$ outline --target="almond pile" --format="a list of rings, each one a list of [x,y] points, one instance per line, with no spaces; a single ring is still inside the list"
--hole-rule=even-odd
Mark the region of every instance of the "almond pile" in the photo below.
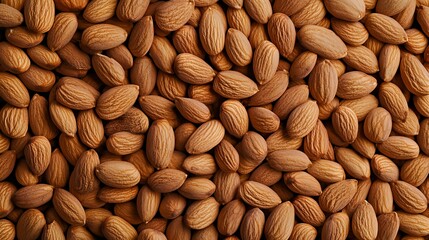
[[[429,0],[90,0],[0,0],[0,240],[86,240],[97,239],[120,240],[260,240],[346,240],[422,240],[429,239],[429,46]]]

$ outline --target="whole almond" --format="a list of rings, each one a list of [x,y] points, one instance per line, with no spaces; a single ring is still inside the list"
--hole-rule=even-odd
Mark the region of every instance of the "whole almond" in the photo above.
[[[110,161],[101,163],[97,166],[95,172],[98,179],[105,184],[112,187],[119,188],[124,188],[131,187],[137,184],[140,180],[140,175],[138,171],[134,165],[128,162],[120,161]]]
[[[212,197],[211,197],[204,200],[196,201],[191,204],[186,211],[184,217],[184,221],[190,228],[198,230],[207,227],[215,221],[217,216],[219,212],[219,208],[220,204]]]
[[[175,59],[177,55],[176,51],[173,46],[167,38],[155,35],[152,44],[149,51],[150,55],[151,56],[154,63],[158,68],[167,73],[171,74],[175,73],[173,68]]]
[[[204,58],[205,54],[206,54],[201,44],[198,33],[194,27],[190,25],[184,25],[184,26],[177,30],[174,35],[173,38],[173,43],[175,48],[181,53],[190,53],[201,58]]]
[[[319,182],[318,182],[316,178],[306,172],[302,171],[297,172],[287,173],[284,176],[284,181],[287,187],[292,191],[298,194],[306,196],[318,196],[322,193],[322,189]]]
[[[56,100],[63,105],[72,109],[81,110],[87,110],[95,107],[97,100],[99,96],[99,92],[88,84],[84,82],[79,79],[70,77],[65,77],[60,79],[60,83],[56,90]]]
[[[174,63],[174,68],[175,72],[180,79],[185,82],[192,84],[203,84],[208,83],[212,81],[215,75],[214,70],[205,61],[198,57],[192,54],[188,53],[181,53],[175,58]]]
[[[222,234],[227,235],[231,235],[237,231],[239,227],[246,210],[245,205],[239,200],[234,200],[229,203],[223,207],[221,211],[219,213],[217,227],[218,225],[219,233]]]
[[[179,163],[183,164],[180,166],[187,171],[193,174],[198,175],[203,175],[201,176],[213,174],[217,171],[217,166],[214,158],[211,154],[205,153],[203,154],[190,155],[183,160],[184,161]]]
[[[256,80],[262,85],[266,83],[273,78],[276,72],[279,60],[279,51],[276,46],[272,43],[268,41],[264,41],[255,49],[253,61],[253,69]]]
[[[266,238],[272,240],[277,239],[284,238],[288,239],[292,232],[295,212],[292,203],[288,201],[281,204],[276,207],[269,215],[266,221],[264,229],[265,234]]]
[[[385,156],[379,154],[375,154],[372,158],[371,162],[371,166],[372,170],[377,177],[381,180],[387,182],[397,181],[399,177],[399,170],[397,165],[391,160]]]
[[[165,31],[174,31],[185,25],[190,18],[192,14],[195,5],[195,1],[191,0],[175,0],[165,3],[161,4],[157,9],[155,15],[155,19],[157,26],[161,29]]]
[[[300,85],[289,88],[285,91],[275,104],[273,108],[273,112],[277,114],[281,120],[285,120],[291,112],[299,106],[307,102],[309,94],[309,87],[306,85]]]
[[[202,15],[199,26],[199,32],[201,43],[205,51],[210,55],[215,55],[220,53],[224,47],[226,34],[225,31],[225,27],[222,22],[222,15],[217,11],[213,8],[209,7]]]
[[[325,215],[318,205],[317,201],[310,197],[303,196],[299,195],[294,199],[293,204],[297,216],[304,222],[316,227],[322,226],[325,220]]]
[[[265,217],[262,211],[258,208],[252,208],[246,212],[241,223],[240,229],[241,237],[245,240],[258,239],[262,237],[264,226],[265,221]]]
[[[307,77],[312,71],[316,64],[317,60],[317,54],[314,53],[310,51],[305,51],[298,55],[292,63],[290,67],[290,77],[293,79],[301,79]]]
[[[319,23],[327,23],[324,19],[327,12],[325,7],[323,1],[310,1],[307,5],[299,11],[294,14],[290,16],[291,19],[294,23],[296,27],[301,28],[306,25],[315,25],[319,26]],[[324,27],[323,24],[320,25]]]
[[[289,17],[285,14],[279,13],[275,13],[270,19],[268,23],[268,33],[273,42],[276,46],[282,56],[286,57],[292,53],[295,42],[296,34],[295,29],[292,22]]]
[[[15,207],[13,203],[13,198],[14,194],[17,190],[17,189],[13,184],[9,182],[3,181],[4,182],[0,183],[1,188],[0,192],[1,196],[0,201],[0,216],[5,217],[9,215],[14,209]],[[1,229],[0,232],[2,232]]]
[[[429,233],[428,229],[429,223],[429,217],[425,216],[421,214],[411,214],[403,212],[397,212],[399,219],[400,224],[399,227],[400,230],[408,234],[415,236],[425,236]]]
[[[328,60],[324,60],[316,65],[314,69],[311,72],[308,84],[311,95],[315,98],[318,103],[323,103],[325,104],[331,102],[334,98],[337,91],[338,83],[338,77],[337,72],[333,64]]]
[[[408,54],[404,54],[401,58],[400,71],[403,82],[409,91],[416,95],[427,95],[429,92],[429,86],[427,83],[429,80],[429,74],[420,61],[414,55]]]
[[[382,49],[380,53],[379,58],[380,75],[383,80],[388,82],[392,80],[397,71],[399,67],[400,61],[400,49],[395,45],[390,44],[386,44]]]
[[[408,38],[405,31],[402,27],[397,21],[390,17],[379,13],[372,13],[367,16],[365,22],[365,26],[370,34],[376,39],[389,44],[401,44],[407,42]]]
[[[355,21],[359,21],[361,19],[365,16],[365,4],[363,0],[354,0],[349,2],[341,0],[337,0],[333,1],[325,1],[324,0],[325,6],[329,12],[330,13],[335,17],[343,20],[355,22]]]
[[[302,45],[302,46],[315,53],[320,55],[322,57],[329,59],[339,59],[345,57],[347,54],[347,50],[346,46],[340,38],[332,31],[328,29],[319,26],[313,25],[306,25],[299,30],[297,34],[298,39]]]
[[[173,154],[174,148],[174,135],[173,128],[169,124],[167,120],[156,120],[151,126],[148,131],[146,148],[147,156],[149,161],[154,167],[162,169],[167,167]]]
[[[332,238],[339,239],[346,239],[349,233],[350,227],[350,220],[346,212],[339,212],[339,213],[335,213],[328,217],[323,226],[322,231],[322,238],[323,240],[327,240]]]
[[[116,14],[121,21],[129,21],[134,22],[140,20],[143,16],[147,9],[149,5],[150,1],[146,0],[123,0],[119,2],[116,10]]]
[[[313,162],[312,163],[308,168],[307,170],[309,174],[310,174],[318,180],[324,182],[329,183],[333,183],[341,181],[345,179],[345,172],[342,166],[338,163],[332,161],[326,160],[321,159]]]
[[[377,217],[371,204],[370,205],[367,201],[363,201],[358,207],[353,215],[352,220],[352,230],[355,236],[356,236],[360,239],[374,239],[377,237],[378,229]]]
[[[395,212],[391,212],[393,213],[382,214],[377,217],[378,223],[378,232],[377,239],[394,239],[396,236],[398,232],[399,228],[399,221],[398,214]]]
[[[363,72],[368,74],[372,74],[378,72],[379,70],[378,61],[376,56],[370,49],[366,47],[361,45],[362,46],[348,46],[347,49],[347,55],[344,59],[345,62],[350,66],[355,69]]]
[[[70,181],[74,181],[73,186],[74,184],[74,189],[78,192],[82,193],[86,193],[91,192],[98,189],[100,182],[97,178],[95,174],[95,169],[100,163],[99,157],[97,153],[93,150],[88,150],[81,154],[80,158],[78,160],[75,165],[75,167],[70,178]]]
[[[109,86],[117,86],[126,84],[127,80],[126,81],[125,71],[123,67],[114,59],[104,55],[100,54],[95,54],[92,58],[92,65],[97,75],[103,83]]]
[[[248,113],[242,103],[236,100],[228,100],[223,102],[221,106],[220,115],[220,119],[227,132],[232,135],[239,138],[241,137],[248,131],[249,125]]]
[[[378,108],[371,110],[365,119],[364,128],[364,132],[366,137],[373,142],[377,143],[385,141],[389,137],[392,127],[392,120],[391,116],[389,112],[383,108]]]
[[[12,44],[18,47],[23,48],[30,48],[35,46],[39,44],[43,41],[45,35],[42,33],[36,33],[32,31],[25,27],[19,26],[20,27],[11,28],[7,29],[5,35],[6,33],[6,40]]]
[[[380,87],[379,94],[380,103],[385,109],[389,111],[392,116],[392,120],[398,120],[403,121],[407,118],[408,112],[408,105],[407,101],[400,88],[396,84],[392,83],[382,83]]]
[[[0,54],[4,57],[0,58],[0,63],[2,66],[2,68],[12,73],[17,74],[23,73],[27,71],[30,67],[30,60],[25,52],[21,49],[14,46],[7,42],[4,41],[0,43]]]
[[[45,171],[49,165],[51,158],[51,145],[46,137],[42,136],[35,136],[30,139],[25,149],[25,155],[26,161],[28,165],[32,172],[38,176],[42,175]]]
[[[317,236],[317,230],[312,226],[308,224],[304,223],[298,223],[300,224],[296,224],[293,229],[290,238],[291,240],[306,239],[315,239]]]
[[[393,209],[393,197],[391,189],[389,183],[384,182],[380,181],[377,180],[372,183],[371,188],[368,194],[368,201],[373,207],[376,214],[392,213]]]
[[[400,136],[391,136],[385,141],[381,143],[377,144],[377,148],[380,152],[388,157],[390,157],[396,159],[403,160],[415,158],[418,156],[419,152],[419,147],[417,143],[413,140],[406,137]]]
[[[216,190],[214,195],[217,201],[222,204],[226,204],[234,199],[237,193],[240,186],[240,177],[238,173],[234,172],[235,173],[231,173],[220,171],[218,171],[215,175],[213,181],[214,182],[216,186]]]
[[[43,69],[51,70],[55,68],[60,65],[61,61],[61,60],[58,55],[58,54],[50,50],[45,46],[41,45],[37,45],[37,46],[27,49],[27,53],[31,60],[40,67],[45,68]]]
[[[119,155],[127,155],[137,151],[138,150],[143,146],[144,136],[139,134],[135,134],[127,132],[118,132],[109,136],[109,137],[106,141],[106,146],[108,151],[114,154]]]
[[[120,27],[110,24],[96,24],[87,28],[83,31],[81,40],[83,45],[94,51],[105,50],[121,45],[126,40],[127,36],[127,32]]]
[[[352,71],[346,73],[339,77],[338,83],[337,96],[344,99],[355,99],[363,97],[367,95],[373,91],[377,87],[377,83],[375,78],[360,71]],[[358,82],[357,79],[361,79]]]
[[[143,222],[148,222],[153,219],[157,212],[161,201],[161,194],[150,189],[150,188],[146,186],[142,188],[141,188],[137,197],[137,210],[138,214]]]
[[[86,224],[86,218],[84,210],[80,202],[74,195],[67,191],[63,189],[55,189],[52,201],[56,211],[61,217],[65,221],[70,224],[74,226],[81,226]]]
[[[16,234],[15,225],[10,221],[6,219],[1,219],[0,222],[0,233],[4,238],[6,240],[11,240],[15,239]]]
[[[406,212],[415,214],[417,213],[421,213],[427,209],[427,200],[423,193],[417,188],[406,182],[402,181],[398,181],[390,183],[392,190],[394,202]]]
[[[342,20],[335,18],[331,18],[331,27],[336,34],[346,43],[352,46],[357,46],[361,45],[365,43],[369,36],[369,34],[367,30],[363,24],[359,22],[351,22]]]
[[[318,107],[315,101],[308,100],[295,108],[291,113],[288,119],[286,126],[286,130],[288,134],[292,137],[301,138],[307,135],[315,127],[319,113]]]
[[[85,9],[82,16],[87,21],[91,23],[100,23],[114,16],[117,3],[117,1],[115,0],[97,0],[93,1],[90,1],[85,8]]]
[[[126,85],[114,87],[101,94],[97,101],[96,111],[98,115],[101,119],[108,120],[112,120],[117,118],[121,116],[127,112],[132,106],[135,102],[138,96],[138,92],[139,86],[131,84]]]
[[[248,110],[248,114],[252,125],[255,129],[256,130],[262,133],[270,133],[274,132],[279,128],[280,124],[280,120],[276,114],[269,110],[265,108],[261,107],[253,107],[249,109]]]
[[[122,218],[117,216],[110,216],[108,217],[107,217],[102,225],[102,232],[104,236],[107,239],[136,239],[138,235],[137,231],[135,230],[133,226]]]
[[[192,177],[194,178],[188,178],[178,190],[180,194],[188,199],[197,200],[203,200],[211,196],[214,192],[216,188],[215,184],[211,181],[209,179],[197,177]]]
[[[47,36],[47,44],[49,48],[53,51],[60,49],[66,45],[72,38],[74,34],[77,29],[77,19],[75,14],[69,13],[61,13],[56,15],[54,23],[52,27]]]
[[[211,120],[201,125],[192,135],[191,135],[186,144],[186,151],[192,154],[197,154],[204,153],[210,150],[216,146],[223,138],[225,133],[225,130],[220,121],[216,120]]]
[[[172,192],[180,188],[185,181],[187,177],[187,174],[179,170],[173,169],[164,169],[156,172],[151,175],[148,180],[148,185],[154,190],[158,192],[165,193]]]
[[[36,209],[29,209],[22,213],[17,223],[16,224],[16,237],[20,239],[37,239],[42,233],[44,227],[46,223],[46,220],[42,212]]]
[[[322,210],[326,212],[332,212],[332,213],[340,211],[342,209],[350,202],[357,190],[357,180],[349,179],[334,183],[325,188],[319,198],[319,204]]]
[[[270,188],[260,183],[252,181],[247,181],[240,185],[239,193],[244,202],[254,207],[264,208],[263,209],[275,207],[281,203],[279,196]]]
[[[238,30],[233,28],[229,28],[226,35],[225,44],[225,49],[228,56],[231,61],[235,64],[239,66],[245,66],[251,63],[253,55],[252,48],[249,41],[246,36],[242,32]]]
[[[26,107],[28,106],[30,102],[30,98],[27,90],[24,85],[18,78],[11,74],[5,72],[1,72],[0,75],[1,78],[5,80],[0,83],[0,97],[8,103],[16,107]]]
[[[0,5],[0,12],[3,13],[1,18],[0,19],[0,26],[3,27],[15,27],[21,25],[24,20],[24,17],[22,13],[18,10],[9,5],[2,2]]]
[[[35,184],[37,185],[32,185],[21,188],[17,191],[15,192],[14,197],[14,204],[19,207],[22,208],[37,208],[50,201],[53,195],[53,190],[54,192],[53,186],[52,186],[45,184]]]
[[[35,32],[44,33],[49,31],[52,27],[54,23],[55,13],[55,5],[53,0],[45,1],[36,0],[36,1],[25,2],[24,7],[24,15],[26,24],[29,29]]]

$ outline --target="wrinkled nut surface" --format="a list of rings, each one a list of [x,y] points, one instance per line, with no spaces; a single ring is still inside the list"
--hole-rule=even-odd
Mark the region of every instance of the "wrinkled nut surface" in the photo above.
[[[71,0],[0,0],[0,240],[26,239],[59,240],[65,239],[152,240],[288,240],[340,240],[351,239],[364,240],[429,239],[429,0]]]

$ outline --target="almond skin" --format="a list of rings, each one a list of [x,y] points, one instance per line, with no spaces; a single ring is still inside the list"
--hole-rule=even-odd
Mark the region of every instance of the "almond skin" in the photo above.
[[[325,104],[331,102],[334,98],[337,91],[338,83],[338,77],[337,72],[333,64],[328,60],[324,60],[316,65],[311,72],[308,84],[311,95],[315,98],[318,103],[323,103]]]
[[[245,108],[242,103],[236,100],[228,100],[223,102],[221,106],[220,115],[220,119],[224,127],[228,133],[238,138],[242,137],[248,130],[249,124],[248,114]]]
[[[31,171],[38,176],[42,175],[45,171],[49,165],[51,158],[51,145],[46,137],[41,136],[37,136],[31,138],[25,148],[25,155],[26,161]]]
[[[302,221],[311,225],[315,227],[319,227],[320,226],[324,223],[325,219],[325,215],[318,205],[317,201],[316,201],[310,197],[303,196],[299,196],[294,199],[293,204],[297,215]]]
[[[245,66],[251,63],[253,55],[252,48],[249,41],[244,33],[238,30],[233,28],[229,28],[226,35],[225,44],[225,49],[231,61],[235,64],[239,66]]]
[[[54,23],[52,28],[49,32],[47,36],[47,44],[49,48],[53,51],[57,51],[66,45],[72,38],[74,34],[77,29],[78,22],[75,14],[69,13],[59,13],[55,18]]]
[[[222,22],[222,15],[217,11],[213,8],[209,7],[202,15],[199,26],[199,32],[201,43],[204,49],[208,54],[212,56],[220,53],[224,47],[225,41],[225,27]]]
[[[20,215],[18,222],[16,224],[16,237],[20,239],[36,239],[42,234],[43,228],[46,224],[46,220],[42,212],[36,209],[29,209]]]

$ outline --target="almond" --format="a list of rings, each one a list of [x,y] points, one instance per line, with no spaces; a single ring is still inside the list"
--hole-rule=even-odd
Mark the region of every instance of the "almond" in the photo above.
[[[403,82],[409,91],[416,95],[427,95],[429,92],[429,74],[422,64],[418,59],[418,58],[413,55],[409,54],[404,54],[401,58],[400,71]]]
[[[148,185],[154,190],[158,192],[165,193],[172,192],[180,188],[186,180],[187,176],[185,173],[179,170],[173,169],[164,169],[156,172],[151,175],[148,180]]]
[[[347,49],[347,55],[344,59],[344,60],[350,67],[368,74],[372,74],[378,72],[379,70],[378,62],[377,58],[373,52],[368,48],[364,46],[360,45],[362,46],[348,46]]]
[[[346,73],[339,77],[338,84],[337,96],[344,99],[355,99],[363,97],[367,95],[373,91],[377,87],[377,82],[375,78],[360,71],[352,71]],[[358,82],[357,79],[361,79]]]
[[[392,83],[382,83],[380,87],[379,95],[380,103],[385,109],[389,111],[392,116],[392,120],[397,120],[404,121],[408,114],[408,105],[407,101],[400,88],[396,84]]]
[[[14,204],[19,207],[22,208],[37,208],[50,201],[53,195],[53,186],[52,186],[45,184],[35,184],[37,185],[32,185],[21,188],[17,191],[15,193],[13,198],[14,200]]]
[[[114,154],[119,155],[127,155],[137,151],[138,150],[143,146],[144,136],[139,134],[135,134],[127,132],[118,132],[109,136],[109,137],[106,141],[106,146],[108,151]]]
[[[419,147],[417,143],[413,140],[406,137],[400,136],[391,136],[385,141],[381,143],[377,144],[377,148],[380,152],[388,157],[396,159],[403,160],[415,158],[418,156],[419,152]]]
[[[247,181],[242,183],[239,189],[239,193],[244,202],[254,207],[257,207],[265,209],[268,208],[273,208],[281,203],[279,196],[270,188],[260,183],[252,181]]]
[[[322,229],[322,238],[323,240],[327,240],[332,238],[339,239],[346,239],[349,233],[350,227],[350,220],[348,216],[345,212],[338,212],[340,213],[335,213],[328,217]]]
[[[217,225],[219,230],[219,233],[225,235],[231,235],[235,233],[238,229],[240,225],[242,219],[245,213],[246,209],[244,204],[239,200],[234,200],[229,203],[222,208],[222,209],[219,213]]]
[[[197,177],[192,177],[194,178],[188,178],[178,190],[180,194],[188,199],[197,200],[203,200],[211,196],[214,192],[216,188],[215,184],[211,181],[209,179]]]
[[[300,85],[289,88],[285,91],[275,104],[273,108],[273,112],[277,114],[281,120],[285,120],[291,112],[299,106],[307,102],[309,94],[309,87],[306,85]]]
[[[228,56],[231,61],[236,65],[241,66],[245,66],[251,63],[253,55],[252,48],[249,41],[244,33],[238,30],[233,28],[229,28],[226,35],[225,44],[225,49]]]
[[[202,15],[199,26],[199,34],[202,46],[206,52],[210,55],[215,55],[220,53],[224,47],[225,41],[225,27],[222,22],[222,15],[212,7],[209,7]]]
[[[319,198],[319,204],[322,210],[333,213],[337,212],[343,209],[351,200],[357,191],[357,187],[358,183],[357,180],[352,179],[348,179],[335,183],[334,183],[325,188]]]
[[[240,138],[248,131],[249,125],[248,113],[242,103],[236,100],[228,100],[222,103],[219,115],[221,121],[227,132],[235,137]]]
[[[98,189],[100,182],[97,178],[95,172],[96,167],[100,164],[99,155],[93,150],[89,150],[84,152],[83,152],[77,162],[76,161],[75,167],[70,178],[70,181],[74,181],[73,186],[74,186],[74,190],[80,193],[88,193]]]
[[[389,137],[392,127],[392,120],[391,116],[389,112],[383,108],[378,108],[371,110],[365,119],[364,128],[364,132],[366,137],[373,142],[378,143],[385,141]]]
[[[4,238],[6,240],[11,240],[15,239],[16,234],[15,225],[10,221],[6,219],[1,219],[0,222],[0,233]]]
[[[44,33],[49,31],[52,27],[54,23],[55,13],[55,5],[53,0],[46,1],[35,0],[37,1],[25,2],[24,7],[24,16],[27,27],[31,30],[35,32]]]
[[[204,200],[196,201],[191,204],[186,211],[184,217],[184,221],[190,228],[198,230],[207,227],[215,221],[217,217],[219,212],[219,208],[220,204],[212,197],[211,197]]]
[[[255,76],[256,80],[262,85],[273,78],[275,74],[278,65],[279,59],[279,52],[276,46],[272,43],[268,41],[263,41],[255,50],[253,61],[253,69]]]
[[[296,224],[293,229],[290,238],[291,240],[306,239],[315,239],[317,236],[317,230],[312,226],[308,224],[304,223],[298,223],[300,224]]]
[[[242,174],[246,174],[252,171],[266,158],[268,150],[267,144],[264,138],[259,134],[253,131],[249,131],[243,136],[242,140],[237,147],[240,157],[240,162],[238,172]]]
[[[331,18],[331,27],[336,34],[346,43],[352,46],[357,46],[361,45],[365,43],[369,36],[369,34],[367,30],[363,24],[359,22],[351,22],[342,20],[335,18]]]
[[[318,103],[323,103],[325,104],[331,102],[334,98],[337,91],[338,83],[338,76],[335,68],[333,64],[328,60],[320,61],[311,72],[310,77],[308,83],[309,89],[311,94]]]
[[[378,223],[378,232],[377,239],[394,239],[396,236],[398,232],[399,228],[399,221],[398,214],[395,212],[392,213],[382,214],[377,217]]]
[[[56,100],[63,105],[72,109],[81,110],[87,110],[96,107],[96,102],[99,96],[99,92],[88,84],[78,79],[70,77],[65,77],[60,79],[59,84],[56,90]]]
[[[249,109],[248,110],[248,114],[252,125],[255,129],[256,130],[262,133],[270,133],[274,132],[279,128],[280,124],[280,120],[276,114],[269,110],[262,107],[253,107]]]
[[[205,84],[211,82],[215,76],[214,70],[205,61],[198,57],[192,54],[188,53],[183,53],[176,56],[174,63],[174,68],[175,72],[180,79],[185,82],[192,84]]]
[[[355,236],[360,239],[374,239],[377,237],[378,229],[377,217],[372,206],[367,201],[363,201],[358,207],[353,215],[352,220],[352,230]]]
[[[154,35],[154,25],[152,16],[145,16],[135,24],[130,34],[128,47],[131,53],[136,57],[144,57],[149,50],[153,41]]]
[[[175,0],[170,2],[164,3],[159,6],[155,14],[155,19],[157,26],[161,29],[165,31],[174,31],[186,24],[192,15],[195,4],[195,1],[191,0]]]
[[[365,13],[365,6],[364,1],[360,0],[355,0],[350,2],[339,0],[335,0],[337,1],[325,1],[325,5],[328,11],[335,17],[344,20],[353,22],[358,21],[364,17]]]
[[[83,32],[81,41],[83,45],[94,51],[105,50],[121,45],[126,40],[127,36],[127,32],[120,27],[110,24],[96,24],[92,26],[87,28]]]
[[[167,167],[173,154],[174,148],[174,135],[173,128],[169,124],[167,120],[156,120],[151,126],[148,133],[147,138],[148,138],[146,148],[148,159],[154,167],[162,169]]]
[[[379,57],[380,76],[384,81],[388,82],[392,80],[397,71],[399,67],[400,61],[400,50],[398,46],[390,44],[386,44],[381,50]]]
[[[182,214],[186,206],[186,199],[180,195],[176,193],[168,193],[163,197],[159,207],[159,211],[162,217],[166,218],[167,219],[172,219],[176,218]]]
[[[100,164],[96,167],[95,172],[98,179],[105,184],[112,187],[119,188],[124,188],[131,187],[139,183],[140,179],[140,175],[138,171],[134,165],[128,162],[120,161],[108,161]]]
[[[217,166],[214,158],[211,154],[205,153],[203,154],[191,155],[185,158],[183,162],[181,162],[183,169],[184,169],[189,172],[196,175],[208,175],[213,174],[217,171]]]
[[[394,121],[392,127],[393,130],[398,133],[402,135],[409,136],[413,136],[417,135],[420,130],[420,124],[416,114],[415,114],[413,110],[409,109],[408,112],[407,116],[404,122],[400,121]],[[420,145],[423,147],[424,149],[424,145]]]
[[[327,12],[323,3],[323,1],[319,0],[321,1],[311,1],[306,5],[301,10],[290,16],[291,20],[293,21],[296,27],[301,28],[306,25],[317,25],[321,22],[322,22]]]
[[[117,86],[126,84],[127,82],[125,71],[118,61],[114,59],[104,55],[100,54],[95,54],[92,58],[92,64],[95,71],[97,75],[103,83],[109,86]]]
[[[126,85],[114,87],[101,94],[97,101],[96,111],[100,118],[107,120],[112,120],[118,118],[124,114],[130,109],[137,99],[139,86],[131,84]]]
[[[371,13],[366,17],[365,22],[365,26],[370,34],[379,41],[390,44],[401,44],[407,42],[408,38],[405,31],[399,23],[394,19],[388,16],[378,13]]]
[[[248,106],[261,106],[273,102],[281,97],[281,96],[285,91],[288,86],[289,81],[289,77],[287,71],[277,71],[272,79],[263,85],[258,86],[259,91],[250,98],[248,102]]]
[[[354,111],[347,107],[341,106],[337,108],[337,109],[332,115],[332,124],[335,131],[344,142],[350,143],[354,142],[357,137],[358,133],[358,120],[356,115]]]
[[[46,47],[42,45],[37,45],[37,46],[27,49],[27,53],[31,60],[40,67],[45,68],[43,69],[51,70],[55,68],[60,65],[61,61],[61,60],[58,55],[58,54],[50,50]]]
[[[368,199],[369,203],[373,206],[375,213],[378,214],[391,213],[393,210],[393,198],[391,189],[389,184],[385,182],[379,181],[377,180],[372,183],[371,188],[368,194]]]
[[[85,9],[82,16],[87,21],[91,23],[100,23],[105,21],[114,16],[117,3],[117,1],[115,0],[96,0],[94,1],[90,1],[85,8]]]
[[[368,196],[368,194],[370,190],[371,185],[371,181],[370,179],[366,179],[359,182],[358,183],[357,191],[355,195],[353,197],[351,201],[347,205],[345,209],[346,213],[350,215],[354,214],[354,213],[358,207]]]
[[[297,34],[298,39],[302,45],[302,46],[315,53],[325,58],[330,59],[339,59],[345,57],[347,54],[347,47],[339,37],[332,31],[328,29],[319,26],[313,25],[306,25],[299,30]]]
[[[21,25],[24,20],[24,17],[20,11],[16,9],[9,5],[5,4],[2,1],[2,4],[0,4],[0,12],[2,12],[2,16],[0,19],[0,26],[3,27],[15,27]]]
[[[1,196],[0,201],[0,215],[1,217],[5,217],[9,215],[14,209],[15,207],[13,203],[13,197],[17,189],[13,184],[9,182],[3,181],[4,182],[0,183],[1,188],[0,192]],[[0,226],[4,226],[3,224],[6,224],[4,221]],[[3,232],[0,229],[0,231],[2,234]]]
[[[298,150],[279,150],[268,153],[267,160],[271,167],[279,171],[291,172],[298,171],[306,170],[311,164],[311,163],[306,154]]]
[[[258,208],[252,208],[246,212],[241,223],[240,229],[241,237],[245,240],[256,239],[260,239],[262,236],[264,227],[265,219],[264,213]]]
[[[201,125],[199,128],[196,129],[196,130],[190,137],[186,144],[186,151],[192,154],[197,154],[204,153],[210,150],[216,146],[223,138],[225,133],[225,130],[220,121],[216,120],[211,120]]]
[[[371,167],[375,175],[381,180],[386,182],[390,182],[397,181],[399,177],[399,170],[395,163],[391,160],[383,155],[375,154],[372,159],[371,162]]]
[[[44,37],[44,33],[37,33],[33,32],[27,28],[25,27],[14,27],[16,28],[11,28],[7,29],[5,33],[6,35],[6,39],[12,44],[18,47],[23,48],[30,48],[35,46],[39,44],[43,41]]]
[[[408,234],[415,236],[425,236],[429,234],[428,225],[429,227],[429,218],[423,215],[419,214],[411,214],[403,212],[397,212],[399,219],[400,224],[399,227],[400,230]]]
[[[368,113],[373,109],[378,107],[378,99],[373,95],[367,95],[365,96],[360,98],[354,99],[344,100],[339,104],[342,106],[347,107],[353,110],[356,114],[358,118],[358,122],[364,120]]]
[[[0,43],[0,54],[4,57],[0,58],[0,63],[2,66],[2,68],[6,70],[15,74],[18,74],[26,72],[29,69],[30,65],[30,60],[23,50],[16,47],[12,45],[7,42],[4,41]]]
[[[319,196],[322,192],[321,186],[320,185],[316,178],[315,178],[311,175],[305,172],[301,171],[299,172],[286,173],[284,176],[284,181],[290,190],[301,195],[308,196]]]
[[[331,183],[339,182],[340,181],[345,180],[346,175],[344,170],[342,166],[339,164],[335,162],[327,160],[319,160],[312,162],[312,163],[308,168],[307,170],[309,174],[310,174],[318,180],[322,182]]]
[[[161,194],[154,191],[149,188],[150,187],[145,186],[139,191],[139,195],[137,197],[137,210],[138,214],[143,222],[148,222],[152,220],[156,214],[158,210],[159,205],[161,201]]]
[[[81,226],[86,224],[86,218],[84,210],[80,202],[74,195],[67,191],[63,189],[55,189],[52,201],[56,212],[60,215],[63,220],[70,224],[74,226]]]
[[[427,200],[423,193],[417,188],[406,182],[402,181],[397,181],[390,183],[391,189],[392,187],[393,198],[395,202],[400,208],[409,213],[421,213],[427,209]]]
[[[128,21],[134,22],[140,20],[143,16],[147,9],[149,5],[150,1],[146,0],[123,0],[119,2],[116,10],[116,14],[119,19],[120,20],[125,22]]]
[[[266,238],[271,240],[276,239],[284,238],[288,239],[292,232],[293,227],[294,223],[294,217],[295,213],[294,208],[291,202],[284,202],[276,207],[269,215],[266,222],[264,229],[265,234]]]
[[[16,224],[16,237],[20,239],[37,239],[42,233],[44,227],[46,223],[46,220],[42,212],[36,209],[29,209],[20,215],[18,222]]]
[[[218,171],[215,175],[213,181],[214,182],[216,186],[216,190],[214,195],[217,201],[222,204],[225,204],[233,200],[240,186],[240,177],[238,173],[234,172],[235,173],[231,173],[220,171]]]
[[[287,122],[286,129],[287,133],[292,137],[301,138],[305,136],[310,132],[311,132],[317,123],[317,119],[319,114],[319,110],[315,101],[308,100],[295,108],[291,113],[289,117]]]
[[[152,45],[150,48],[149,53],[152,58],[153,61],[158,68],[167,73],[171,74],[175,73],[173,67],[176,56],[177,56],[176,51],[173,46],[167,38],[155,35],[154,39],[153,40]]]
[[[294,209],[295,207],[296,214],[302,221],[316,227],[322,226],[322,225],[325,221],[325,215],[318,205],[317,201],[310,197],[303,196],[299,195],[294,199],[293,203]]]
[[[274,2],[273,9],[276,12],[281,12],[289,16],[299,11],[303,8],[308,5],[310,1],[304,0],[305,1],[296,2],[291,0],[281,1],[278,0]]]
[[[102,225],[102,232],[104,236],[108,239],[136,239],[138,235],[137,231],[135,230],[133,226],[122,218],[117,216],[110,216],[108,217],[107,217]]]
[[[275,13],[270,19],[268,23],[268,33],[273,43],[278,49],[280,54],[285,57],[292,53],[295,44],[296,34],[295,28],[292,21],[286,14],[280,13]]]
[[[239,164],[239,155],[237,151],[233,145],[229,142],[225,140],[222,140],[215,148],[215,156],[216,162],[219,167],[222,171],[229,172],[234,172],[238,170]]]

